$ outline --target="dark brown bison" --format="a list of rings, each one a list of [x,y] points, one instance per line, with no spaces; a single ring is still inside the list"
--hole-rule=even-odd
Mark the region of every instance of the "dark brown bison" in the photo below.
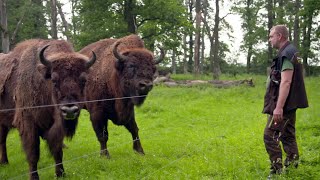
[[[16,76],[17,76],[16,71],[18,63],[17,58],[18,58],[17,54],[10,53],[8,54],[0,54],[0,154],[1,152],[0,164],[7,164],[8,162],[6,143],[7,136],[9,131],[12,127],[14,112],[15,111],[11,110],[1,111],[4,109],[13,109],[15,106],[13,91],[11,91],[15,88]]]
[[[55,173],[59,177],[64,174],[64,170],[62,162],[63,154],[62,148],[64,137],[71,137],[74,135],[82,105],[78,102],[84,101],[84,89],[86,81],[86,77],[90,67],[94,63],[96,58],[94,53],[91,59],[81,54],[75,52],[70,44],[65,41],[59,40],[40,40],[36,39],[22,42],[10,53],[17,58],[14,60],[6,60],[17,62],[17,67],[13,65],[14,68],[9,79],[7,78],[8,83],[4,83],[5,92],[1,97],[1,109],[16,107],[13,118],[11,111],[2,111],[0,116],[3,127],[7,124],[6,130],[10,128],[10,122],[13,119],[13,126],[18,128],[23,147],[26,153],[27,159],[29,165],[30,179],[39,179],[37,171],[37,164],[40,154],[40,137],[46,140],[50,151],[55,161],[56,165]],[[13,98],[11,102],[2,101],[2,100]],[[7,130],[3,134],[1,138],[6,138]],[[8,117],[7,121],[2,119]],[[9,85],[10,81],[14,85]]]
[[[140,154],[144,154],[144,151],[141,145],[138,133],[138,128],[135,120],[134,109],[134,105],[138,106],[142,105],[153,86],[153,76],[156,70],[156,64],[163,59],[164,55],[163,50],[160,59],[155,61],[153,53],[144,48],[144,42],[137,35],[130,35],[117,40],[118,39],[107,39],[96,42],[87,46],[79,52],[87,55],[92,51],[96,51],[98,58],[97,63],[93,65],[92,70],[88,77],[88,81],[85,88],[86,94],[86,100],[91,101],[105,99],[112,99],[110,100],[88,103],[85,105],[90,114],[90,118],[95,132],[101,147],[101,154],[109,157],[109,153],[107,149],[108,133],[107,126],[110,119],[115,125],[124,125],[131,134],[133,141],[133,149]]]

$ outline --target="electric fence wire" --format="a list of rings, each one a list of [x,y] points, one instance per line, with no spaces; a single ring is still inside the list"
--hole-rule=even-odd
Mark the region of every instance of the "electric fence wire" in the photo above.
[[[93,100],[81,101],[69,103],[54,104],[42,105],[26,107],[20,107],[4,109],[0,109],[0,112],[4,112],[20,110],[33,109],[43,108],[52,107],[63,105],[68,105],[79,104],[90,103],[106,101],[111,101],[116,100],[127,99],[136,98],[145,97],[148,95],[142,95],[140,96],[132,96],[128,97],[112,98],[103,99]]]
[[[71,163],[79,160],[91,157],[95,155],[98,155],[102,152],[99,150],[100,151],[95,151],[75,158],[63,161],[63,163],[50,165],[39,169],[37,171],[39,172],[47,170],[53,168],[58,165]],[[176,159],[171,161],[160,168],[154,171],[149,173],[145,176],[140,178],[141,179],[147,179],[151,176],[164,169],[180,161],[188,155],[189,154],[183,154],[183,155]],[[23,109],[30,109],[43,108],[56,106],[63,105],[68,105],[66,104],[53,104],[51,105],[42,105],[30,107],[24,107],[8,109],[4,109],[0,110],[0,112],[10,111],[14,111],[18,109],[20,110]],[[138,97],[144,97],[147,95],[142,95],[144,96],[134,96],[117,98],[101,99],[97,100],[85,101],[75,102],[80,104],[83,103],[92,103],[96,102],[109,101],[121,99],[128,99]],[[9,178],[9,180],[13,180],[22,178],[34,172],[29,172],[27,173],[23,173],[18,175],[14,177]],[[131,140],[130,142],[126,142],[121,144],[116,145],[118,146],[109,147],[108,149],[115,149],[133,142]],[[208,142],[213,140],[214,138],[210,138],[204,141],[202,139],[199,144],[205,146]],[[153,136],[149,136],[150,138],[143,139],[143,141],[147,141],[151,140],[151,141],[155,140]],[[140,130],[146,131],[146,129],[142,129]],[[218,137],[217,137],[216,138],[220,138]]]

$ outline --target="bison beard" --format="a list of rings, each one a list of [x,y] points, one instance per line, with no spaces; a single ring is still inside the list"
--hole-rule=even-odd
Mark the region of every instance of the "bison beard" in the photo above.
[[[70,138],[74,135],[81,106],[75,103],[83,100],[84,97],[83,92],[85,77],[90,67],[95,61],[95,54],[90,61],[87,57],[75,52],[70,44],[65,41],[57,40],[45,40],[35,39],[23,42],[17,45],[15,49],[10,54],[8,58],[17,60],[16,70],[12,71],[11,77],[7,82],[13,83],[10,85],[5,83],[4,87],[8,89],[1,95],[1,99],[15,99],[15,102],[6,101],[0,104],[1,109],[7,108],[12,106],[17,108],[14,114],[14,116],[8,112],[0,113],[0,125],[6,124],[2,122],[8,121],[18,128],[22,143],[27,159],[29,165],[30,179],[40,179],[37,170],[37,164],[40,154],[40,137],[46,140],[50,151],[56,163],[56,168],[55,172],[58,177],[63,176],[64,172],[64,168],[62,162],[63,152],[62,150],[64,137],[69,136]],[[58,104],[62,103],[69,104],[61,107],[56,106],[30,109],[23,108],[43,105]],[[1,128],[1,145],[4,144],[8,129]],[[66,122],[65,111],[74,112],[73,119]],[[71,89],[68,84],[73,84]],[[7,120],[2,118],[7,116]],[[13,91],[13,94],[8,93]]]
[[[90,119],[100,145],[101,155],[109,157],[109,153],[107,149],[108,133],[107,127],[108,123],[108,119],[117,125],[123,125],[131,133],[133,141],[133,149],[140,154],[144,154],[144,151],[141,145],[138,133],[139,130],[135,120],[134,109],[134,105],[141,106],[144,102],[146,97],[153,87],[153,76],[156,70],[156,63],[161,61],[164,56],[163,50],[160,60],[155,61],[153,54],[149,50],[145,49],[143,41],[136,35],[131,35],[118,39],[106,39],[90,44],[79,52],[87,56],[90,51],[95,51],[99,58],[96,64],[92,66],[93,71],[89,74],[87,83],[85,88],[86,94],[86,100],[114,99],[102,102],[88,103],[85,105],[90,114]]]

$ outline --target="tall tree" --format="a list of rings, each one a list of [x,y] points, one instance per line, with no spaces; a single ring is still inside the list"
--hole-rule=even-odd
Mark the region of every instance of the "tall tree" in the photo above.
[[[310,50],[311,45],[313,28],[313,19],[320,9],[320,2],[315,0],[304,0],[304,9],[302,13],[303,18],[303,22],[302,27],[303,31],[302,50],[302,54],[303,64],[306,69],[307,74],[309,72],[308,59],[310,57],[311,53],[311,48]],[[319,29],[319,24],[318,27]]]
[[[299,44],[300,39],[299,38],[300,33],[299,32],[299,10],[301,6],[301,2],[300,0],[296,0],[295,2],[294,11],[295,16],[294,17],[294,31],[293,35],[294,34],[293,43],[298,49],[300,45]]]
[[[210,64],[209,68],[210,72],[213,72],[213,57],[214,43],[214,39],[210,25],[208,22],[207,17],[209,17],[209,12],[208,12],[210,8],[208,0],[204,0],[203,12],[203,16],[202,20],[204,25],[203,25],[206,30],[206,33],[209,38],[210,46],[210,51],[209,60]]]
[[[103,38],[119,37],[133,33],[137,33],[144,39],[146,46],[152,50],[154,49],[156,40],[157,42],[166,40],[170,41],[172,39],[176,41],[180,39],[180,43],[184,29],[187,25],[186,17],[184,16],[185,12],[182,0],[159,0],[155,1],[151,0],[138,1],[134,0],[131,1],[115,0],[106,1],[102,0],[93,1],[89,0],[79,0],[79,22],[76,24],[80,25],[78,38],[80,47]]]
[[[267,0],[267,4],[266,7],[268,14],[267,13],[268,17],[268,32],[267,37],[270,33],[270,31],[273,26],[274,13],[273,12],[273,0]],[[271,61],[273,57],[273,51],[270,43],[268,40],[268,61]]]
[[[246,52],[246,61],[247,73],[248,73],[252,72],[251,66],[252,66],[252,59],[259,53],[255,46],[260,43],[265,41],[267,39],[266,36],[264,20],[260,18],[259,20],[259,14],[261,13],[264,3],[264,1],[258,0],[252,1],[254,0],[241,0],[243,1],[238,1],[237,7],[234,7],[234,10],[240,14],[243,20],[242,24],[242,28],[244,32],[244,36],[243,43],[241,46],[241,49]],[[254,62],[253,63],[256,63],[256,61]]]
[[[220,14],[219,0],[216,0],[215,3],[215,23],[213,32],[214,40],[213,58],[213,79],[219,79],[219,77],[221,73],[220,64],[220,60],[218,54],[219,56],[219,25],[220,21],[219,12]]]
[[[183,73],[186,74],[188,73],[189,64],[188,61],[189,54],[187,53],[189,52],[188,49],[188,44],[189,44],[187,40],[189,33],[184,33],[183,36],[182,49],[183,47]],[[189,6],[190,8],[189,4],[192,2],[189,0],[184,0],[185,14],[187,16],[185,17],[191,17],[188,15],[190,14],[189,11]],[[193,22],[192,21],[192,18],[191,21],[190,20],[190,18],[189,19],[190,22]],[[189,60],[190,62],[190,59]]]
[[[7,20],[7,14],[6,7],[7,9],[6,0],[0,0],[0,15],[1,24],[0,22],[1,37],[2,43],[1,48],[2,46],[2,52],[7,53],[9,52],[9,45],[10,47],[9,36]]]
[[[136,6],[136,1],[134,0],[125,0],[124,3],[124,16],[125,20],[127,23],[127,31],[130,33],[135,34],[137,29],[136,24],[136,15],[134,14],[135,4]]]
[[[16,11],[14,12],[20,14],[26,12],[24,15],[26,16],[23,19],[23,24],[20,30],[17,38],[17,42],[18,42],[22,40],[34,38],[38,38],[47,39],[48,37],[47,21],[46,16],[46,12],[45,8],[43,4],[43,0],[22,0],[23,2],[19,9],[22,12],[18,12]]]
[[[188,40],[189,48],[189,57],[188,64],[190,69],[191,69],[193,62],[193,58],[194,50],[193,52],[194,42],[194,38],[193,40],[194,33],[193,31],[189,31],[189,42]],[[193,16],[194,2],[193,0],[189,0],[188,3],[189,9],[188,7],[189,13],[188,21],[193,23],[193,18],[194,20]]]
[[[195,46],[194,55],[194,73],[197,77],[200,73],[200,36],[201,28],[200,30],[201,20],[201,5],[200,0],[196,0],[195,6],[196,20],[195,37]]]
[[[51,35],[52,39],[58,39],[57,21],[57,0],[50,0],[51,18]]]
[[[48,34],[47,32],[45,14],[44,7],[41,0],[16,0],[14,1],[7,1],[6,5],[7,13],[7,23],[8,21],[7,30],[7,38],[9,38],[9,49],[18,42],[22,40],[34,38],[47,38]],[[1,17],[5,17],[2,14]]]
[[[62,21],[64,30],[62,31],[63,35],[65,35],[67,39],[67,41],[71,42],[69,41],[71,41],[71,36],[70,31],[69,24],[66,19],[65,16],[65,15],[62,9],[62,5],[61,3],[57,1],[57,5],[58,11]]]

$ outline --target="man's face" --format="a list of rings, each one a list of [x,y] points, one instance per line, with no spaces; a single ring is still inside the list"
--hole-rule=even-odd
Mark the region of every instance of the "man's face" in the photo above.
[[[281,48],[278,46],[280,46],[280,42],[281,34],[276,32],[275,31],[274,29],[270,31],[269,37],[269,41],[272,47],[277,49]]]

